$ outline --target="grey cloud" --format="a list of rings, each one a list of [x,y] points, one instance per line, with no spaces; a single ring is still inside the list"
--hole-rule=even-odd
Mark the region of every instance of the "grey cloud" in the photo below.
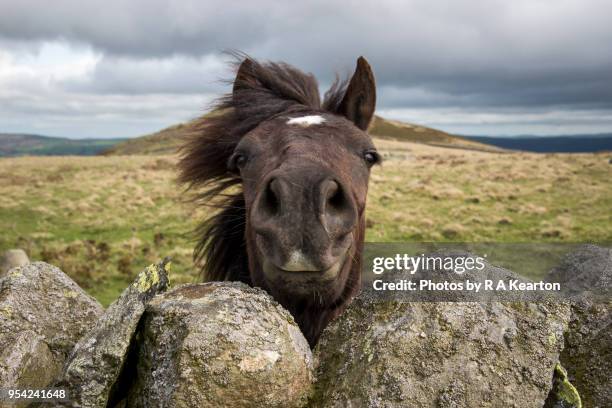
[[[352,70],[357,56],[366,55],[374,68],[380,89],[378,106],[383,110],[410,108],[517,108],[528,113],[536,109],[599,110],[612,108],[612,32],[609,25],[612,3],[606,0],[574,0],[551,2],[492,0],[377,2],[340,1],[279,2],[269,0],[253,2],[223,3],[209,1],[115,0],[77,1],[57,0],[43,8],[37,0],[0,2],[0,41],[32,47],[44,41],[60,41],[92,48],[102,56],[88,78],[58,82],[68,92],[102,94],[218,94],[229,88],[216,81],[229,75],[222,64],[224,49],[239,49],[261,59],[284,60],[317,75],[324,87],[331,82],[336,71],[346,75]]]
[[[587,76],[578,74],[561,77],[523,78],[511,78],[458,77],[453,79],[427,80],[415,82],[413,86],[392,85],[383,87],[379,90],[381,107],[388,108],[403,106],[407,107],[430,106],[448,107],[452,106],[473,107],[522,107],[555,106],[575,107],[585,109],[597,109],[612,108],[612,70]]]
[[[562,134],[609,133],[612,128],[612,111],[591,109],[583,110],[560,108],[555,109],[538,107],[532,108],[455,108],[430,107],[411,109],[383,109],[378,112],[384,116],[441,129],[452,129],[453,133],[471,135],[497,135],[540,134],[545,135]]]
[[[67,90],[81,92],[133,94],[154,94],[158,93],[203,94],[222,93],[225,89],[224,79],[227,75],[227,65],[223,58],[213,55],[201,58],[177,56],[162,59],[158,58],[135,59],[126,57],[104,56],[97,62],[93,71],[88,77],[76,80],[72,79],[61,83]]]
[[[205,112],[204,107],[211,102],[211,97],[180,94],[154,95],[124,95],[66,94],[55,91],[43,91],[35,95],[25,93],[5,95],[0,93],[0,103],[2,113],[0,117],[0,132],[24,132],[80,138],[85,137],[107,138],[112,137],[131,137],[153,132],[168,126],[195,118]]]

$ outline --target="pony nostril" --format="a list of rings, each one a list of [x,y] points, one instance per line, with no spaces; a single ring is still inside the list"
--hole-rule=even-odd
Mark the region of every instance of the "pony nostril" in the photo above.
[[[321,186],[321,202],[322,206],[321,210],[324,226],[327,232],[335,237],[339,237],[350,231],[356,222],[356,213],[350,199],[340,183],[333,180],[325,180]]]
[[[326,190],[326,211],[335,210],[341,210],[345,203],[345,197],[342,191],[337,182],[333,181],[329,181]]]
[[[280,196],[279,183],[277,179],[272,179],[268,184],[262,198],[261,209],[270,215],[277,215],[280,210]]]

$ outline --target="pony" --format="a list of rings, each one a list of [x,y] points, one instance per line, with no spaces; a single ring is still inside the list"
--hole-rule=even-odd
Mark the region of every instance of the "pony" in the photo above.
[[[375,110],[376,88],[373,72],[365,58],[359,56],[354,74],[348,80],[337,79],[321,100],[315,77],[285,63],[261,62],[245,55],[238,55],[232,92],[219,99],[212,112],[197,123],[196,130],[185,141],[180,150],[179,179],[190,190],[197,190],[196,201],[217,209],[196,230],[198,241],[194,251],[194,261],[202,266],[204,281],[239,281],[263,289],[291,313],[311,346],[315,345],[325,326],[343,311],[360,289],[366,201],[371,168],[381,160],[367,131]]]

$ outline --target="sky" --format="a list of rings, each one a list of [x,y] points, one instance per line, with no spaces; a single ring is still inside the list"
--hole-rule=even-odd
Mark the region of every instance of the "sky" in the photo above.
[[[49,2],[30,0],[0,0],[0,131],[84,138],[135,137],[206,113],[214,99],[231,89],[226,81],[232,79],[226,50],[239,50],[261,60],[285,61],[317,76],[323,93],[337,75],[351,74],[358,56],[364,55],[374,69],[378,92],[377,113],[384,117],[429,126],[457,134],[492,136],[526,134],[547,135],[612,132],[612,0],[485,0],[333,1],[291,1],[121,0],[56,0]]]

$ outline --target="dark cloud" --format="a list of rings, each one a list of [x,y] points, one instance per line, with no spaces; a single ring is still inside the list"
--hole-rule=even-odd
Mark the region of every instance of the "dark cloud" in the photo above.
[[[357,56],[365,55],[374,67],[380,89],[380,109],[445,108],[519,108],[526,112],[541,108],[573,110],[603,110],[612,108],[612,31],[609,22],[612,2],[605,0],[530,1],[489,0],[380,2],[336,1],[284,2],[269,1],[222,3],[210,1],[111,0],[101,1],[57,1],[43,7],[37,0],[0,2],[0,43],[35,49],[42,42],[56,41],[90,49],[100,57],[88,76],[58,80],[56,86],[67,92],[102,94],[218,94],[225,89],[217,80],[228,75],[224,70],[222,49],[239,49],[259,58],[286,61],[316,74],[324,87],[331,82],[336,71],[345,74],[351,70]]]

